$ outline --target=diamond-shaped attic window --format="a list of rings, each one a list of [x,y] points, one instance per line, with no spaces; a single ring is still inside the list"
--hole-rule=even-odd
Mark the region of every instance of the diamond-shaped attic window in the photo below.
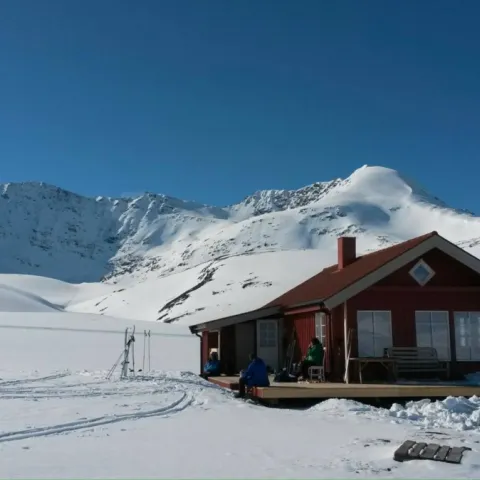
[[[424,286],[436,273],[421,259],[410,271],[409,273],[420,285]]]

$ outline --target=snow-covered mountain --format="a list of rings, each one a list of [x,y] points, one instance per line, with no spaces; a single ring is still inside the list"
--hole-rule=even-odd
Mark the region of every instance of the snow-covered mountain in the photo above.
[[[237,204],[226,207],[215,207],[150,193],[134,198],[86,198],[43,183],[4,184],[0,186],[0,273],[36,275],[72,283],[104,281],[86,295],[84,286],[81,294],[73,286],[60,288],[71,293],[60,299],[38,293],[38,282],[26,283],[37,286],[25,290],[17,275],[3,275],[0,281],[6,289],[16,288],[27,295],[39,295],[43,299],[42,308],[59,308],[128,317],[168,321],[183,319],[188,322],[233,313],[241,303],[242,308],[261,306],[281,292],[336,261],[336,238],[341,235],[357,235],[359,252],[366,252],[434,230],[480,257],[480,219],[469,212],[452,209],[414,182],[387,168],[363,166],[348,178],[314,184],[295,191],[271,190],[257,192]]]

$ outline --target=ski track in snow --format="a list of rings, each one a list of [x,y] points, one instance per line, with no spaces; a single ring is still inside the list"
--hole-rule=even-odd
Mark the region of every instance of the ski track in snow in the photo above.
[[[154,395],[158,396],[175,393],[181,395],[177,399],[157,408],[124,414],[107,413],[93,418],[85,418],[75,421],[25,429],[8,431],[0,433],[0,443],[59,434],[63,434],[121,422],[137,420],[150,417],[166,417],[182,412],[193,405],[202,403],[195,400],[193,387],[210,388],[221,390],[218,386],[209,384],[201,379],[188,379],[188,375],[182,374],[178,377],[170,377],[166,375],[149,375],[136,377],[125,380],[111,381],[105,379],[73,383],[48,385],[48,382],[57,381],[70,375],[70,373],[59,373],[41,377],[10,380],[0,383],[0,400],[8,401],[14,399],[34,400],[63,399],[78,397],[89,398],[106,398],[114,396],[124,397],[147,396],[151,400]],[[41,386],[26,386],[31,383],[44,381],[47,385]]]
[[[60,379],[71,374],[67,372],[51,375],[43,377],[38,377],[22,379],[11,380],[0,382],[0,388],[5,386],[22,384],[26,384],[34,382],[37,382]]]
[[[59,434],[116,423],[128,420],[136,420],[149,417],[158,416],[169,416],[182,411],[189,407],[193,402],[193,396],[189,395],[188,393],[184,392],[181,398],[168,405],[156,409],[135,413],[109,416],[105,415],[100,417],[44,427],[35,428],[24,430],[8,432],[0,434],[0,443],[18,440],[23,440],[31,438]]]

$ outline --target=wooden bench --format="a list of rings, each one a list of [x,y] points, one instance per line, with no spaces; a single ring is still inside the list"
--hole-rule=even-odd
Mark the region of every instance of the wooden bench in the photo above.
[[[385,356],[395,360],[394,369],[396,378],[403,373],[411,374],[420,373],[443,373],[449,376],[449,369],[448,362],[439,361],[436,349],[431,347],[391,347],[385,349]]]

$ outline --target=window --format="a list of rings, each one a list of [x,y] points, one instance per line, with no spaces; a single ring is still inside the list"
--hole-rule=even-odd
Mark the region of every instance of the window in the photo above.
[[[449,315],[447,311],[415,311],[416,335],[417,347],[431,347],[435,348],[439,359],[445,361],[450,360],[450,340]]]
[[[259,321],[259,345],[261,348],[276,347],[277,345],[277,326],[276,321]]]
[[[422,260],[420,260],[409,272],[412,277],[416,280],[419,285],[423,286],[427,284],[435,274],[429,265]]]
[[[456,353],[457,361],[480,361],[480,312],[455,312],[454,314]]]
[[[326,314],[322,312],[319,312],[315,314],[315,337],[317,337],[321,342],[323,347],[325,347],[326,335]]]
[[[382,357],[384,354],[384,349],[392,346],[391,315],[391,311],[357,311],[357,318],[358,353],[359,357]]]

